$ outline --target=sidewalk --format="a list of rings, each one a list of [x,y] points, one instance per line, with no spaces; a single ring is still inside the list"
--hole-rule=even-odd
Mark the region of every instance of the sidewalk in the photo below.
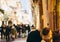
[[[26,38],[18,38],[13,41],[8,41],[11,42],[26,42]],[[6,42],[6,40],[4,39],[0,39],[0,42]]]
[[[13,41],[14,42],[26,42],[26,38],[19,38]]]
[[[4,39],[0,39],[0,42],[6,42],[6,40]]]

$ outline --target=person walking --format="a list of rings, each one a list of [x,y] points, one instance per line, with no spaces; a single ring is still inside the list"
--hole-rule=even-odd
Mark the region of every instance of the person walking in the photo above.
[[[36,31],[33,31],[29,33],[27,38],[27,42],[41,42],[42,38],[39,30],[34,30]]]

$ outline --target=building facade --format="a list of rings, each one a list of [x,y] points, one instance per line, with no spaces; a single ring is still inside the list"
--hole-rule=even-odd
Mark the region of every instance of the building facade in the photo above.
[[[53,31],[57,30],[58,27],[58,30],[60,30],[60,1],[59,0],[33,0],[33,2],[32,2],[32,14],[33,14],[34,23],[37,29],[37,23],[39,27],[38,28],[44,28],[44,27],[47,27],[49,28]],[[37,19],[38,16],[39,20]],[[37,12],[37,10],[39,11]],[[37,12],[37,13],[36,12]],[[39,13],[38,13],[39,12]],[[39,24],[38,23],[39,23]]]

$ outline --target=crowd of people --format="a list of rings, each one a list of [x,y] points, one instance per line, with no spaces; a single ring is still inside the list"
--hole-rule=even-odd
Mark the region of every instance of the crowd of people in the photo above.
[[[22,24],[18,24],[16,25],[11,23],[13,22],[9,21],[8,20],[8,25],[2,24],[2,26],[0,28],[1,35],[1,39],[6,39],[6,41],[13,40],[17,38],[24,37],[28,36],[27,37],[27,38],[26,42],[60,42],[59,39],[60,41],[60,34],[59,30],[53,31],[50,30],[52,29],[45,27],[46,28],[42,28],[42,30],[37,29],[33,31],[31,31],[31,28],[29,24],[24,24],[20,23]],[[33,24],[32,27],[34,27]]]
[[[6,41],[13,40],[16,38],[25,37],[27,36],[30,31],[30,25],[28,24],[21,24],[23,23],[19,24],[15,25],[16,24],[12,24],[12,21],[8,21],[8,25],[2,24],[2,26],[0,28],[1,35],[1,39],[6,39]]]

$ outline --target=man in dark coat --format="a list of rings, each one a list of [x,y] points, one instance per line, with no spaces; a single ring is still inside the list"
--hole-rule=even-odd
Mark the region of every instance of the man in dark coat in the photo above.
[[[5,32],[6,36],[6,40],[10,40],[10,37],[12,25],[12,21],[8,21],[8,26],[6,28],[6,34]]]
[[[19,33],[18,37],[20,38],[20,32],[21,28],[19,24],[17,27],[18,28],[16,28],[18,33]]]
[[[5,39],[5,37],[6,27],[6,25],[2,25],[1,28],[1,39],[3,39],[3,34]]]
[[[28,34],[27,42],[41,42],[42,38],[40,34],[40,31],[36,30],[37,31],[33,31]]]
[[[30,29],[30,25],[29,24],[27,28],[28,30],[28,34],[31,30]]]
[[[10,40],[11,29],[12,27],[7,26],[6,28],[5,37],[6,35],[6,40]]]

